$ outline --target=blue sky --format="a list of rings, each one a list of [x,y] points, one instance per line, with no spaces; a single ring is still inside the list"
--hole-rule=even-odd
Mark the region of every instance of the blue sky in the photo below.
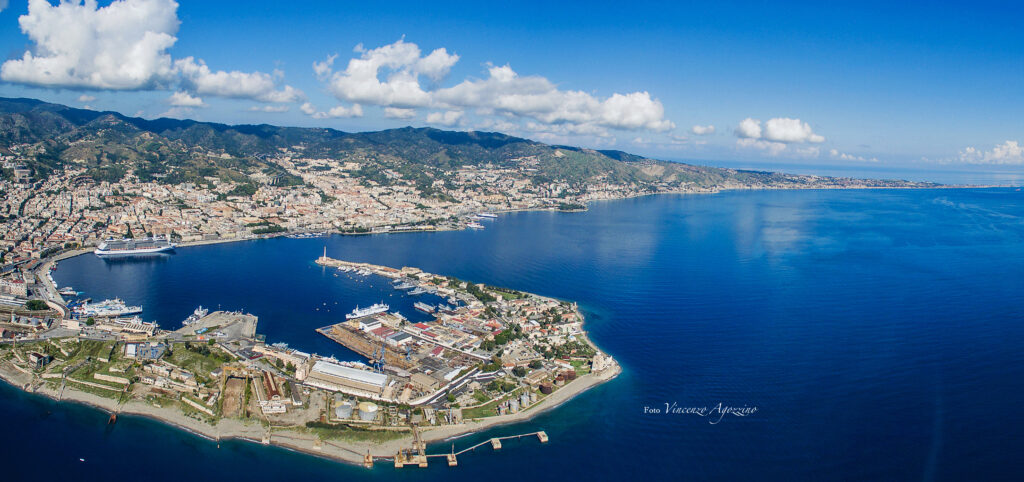
[[[411,125],[458,129],[497,130],[544,141],[625,150],[664,158],[898,166],[1017,166],[1024,163],[1024,121],[1024,29],[1018,28],[1023,8],[1013,2],[898,5],[887,2],[698,2],[613,4],[552,2],[507,6],[484,2],[447,3],[395,2],[356,6],[334,2],[172,2],[168,0],[133,0],[54,6],[43,0],[0,2],[0,43],[6,61],[0,74],[0,96],[23,96],[147,117],[164,115],[230,123],[320,126],[355,132]],[[372,77],[357,73],[348,62],[354,58],[386,64]],[[318,77],[312,65],[336,54],[333,64]],[[388,82],[396,71],[416,84]],[[438,49],[445,49],[432,61],[422,60]]]

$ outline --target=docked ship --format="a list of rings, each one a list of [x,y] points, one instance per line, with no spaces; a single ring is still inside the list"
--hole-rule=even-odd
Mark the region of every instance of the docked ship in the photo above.
[[[125,255],[152,254],[166,252],[174,250],[175,246],[167,237],[154,237],[137,239],[127,238],[117,240],[113,239],[109,239],[101,243],[95,251],[96,255]]]
[[[497,215],[493,213],[487,212],[481,212],[483,213],[478,213],[477,216],[481,218],[489,218],[494,219],[492,218],[497,218]]]
[[[470,228],[475,229],[484,229],[483,225],[479,223],[474,221],[474,222],[467,223],[466,227]]]
[[[132,306],[126,305],[124,301],[118,298],[110,300],[106,300],[96,303],[84,303],[75,308],[75,312],[80,316],[87,317],[116,317],[134,315],[143,312],[142,306]]]
[[[378,303],[366,308],[359,308],[358,306],[350,313],[346,315],[346,319],[351,320],[386,312],[390,308],[389,305],[382,303]]]
[[[395,286],[395,289],[402,290],[410,290],[416,288],[416,285],[406,282],[401,283]]]
[[[424,289],[419,287],[416,287],[416,288],[408,292],[408,294],[413,295],[420,295],[428,292]]]
[[[209,313],[208,309],[204,308],[200,305],[191,315],[182,322],[182,326],[186,326],[195,322],[203,318]]]
[[[65,287],[58,290],[59,294],[63,296],[77,296],[78,292],[71,287]]]
[[[414,303],[414,307],[419,310],[428,313],[432,313],[435,311],[435,307],[429,304],[421,302]]]

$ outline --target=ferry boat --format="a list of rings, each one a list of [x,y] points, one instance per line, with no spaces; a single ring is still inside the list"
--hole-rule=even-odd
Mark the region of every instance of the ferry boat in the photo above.
[[[483,225],[479,223],[474,221],[474,222],[467,223],[466,227],[473,229],[484,229]]]
[[[346,315],[346,319],[349,320],[356,319],[381,313],[385,312],[390,308],[389,305],[382,303],[378,303],[366,308],[359,308],[358,306],[350,313]]]
[[[125,304],[123,300],[116,298],[112,300],[105,300],[95,304],[86,302],[75,308],[76,313],[82,316],[87,317],[91,316],[96,317],[112,317],[134,315],[143,312],[142,306],[130,306]]]
[[[487,212],[481,212],[483,213],[479,213],[476,215],[482,218],[488,218],[492,219],[497,218],[497,215],[493,213]]]
[[[414,302],[414,307],[419,310],[428,313],[433,313],[435,310],[434,306],[421,302],[416,302],[415,304]]]
[[[154,237],[137,239],[127,238],[118,240],[112,239],[107,239],[98,246],[94,253],[101,256],[108,255],[123,255],[152,254],[173,251],[175,247],[167,237]]]
[[[204,317],[209,313],[208,309],[204,308],[200,305],[191,315],[182,322],[182,326],[186,326],[199,320]]]
[[[59,294],[63,296],[77,296],[78,292],[71,287],[65,287],[58,290]]]

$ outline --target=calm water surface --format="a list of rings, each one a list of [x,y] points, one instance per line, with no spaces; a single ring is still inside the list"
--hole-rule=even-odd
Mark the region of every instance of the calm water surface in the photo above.
[[[352,359],[356,356],[314,333],[313,329],[337,321],[355,306],[384,301],[411,317],[422,316],[380,279],[349,279],[312,264],[326,244],[330,256],[393,266],[416,266],[438,273],[579,301],[594,341],[623,364],[623,375],[536,419],[457,440],[457,448],[496,435],[546,429],[552,441],[544,446],[533,440],[507,444],[499,454],[486,450],[460,458],[460,466],[400,471],[381,465],[369,471],[278,449],[237,442],[217,445],[144,419],[125,417],[111,430],[103,414],[85,407],[56,403],[3,386],[0,390],[0,410],[6,414],[0,456],[10,481],[39,475],[83,481],[139,476],[149,480],[189,480],[197,475],[225,480],[333,480],[370,477],[405,480],[559,479],[820,480],[927,480],[1016,479],[1024,472],[1021,403],[1024,398],[1024,315],[1024,194],[1012,189],[981,190],[745,192],[690,196],[661,196],[594,204],[587,213],[523,213],[504,215],[480,231],[303,240],[278,239],[186,248],[157,260],[114,262],[88,255],[61,262],[54,279],[99,299],[116,296],[145,306],[145,317],[174,328],[198,305],[250,311],[260,317],[259,332],[300,349]],[[745,406],[759,409],[749,417],[725,417],[720,423],[692,414],[645,414],[645,408],[663,408],[667,402],[683,407]]]

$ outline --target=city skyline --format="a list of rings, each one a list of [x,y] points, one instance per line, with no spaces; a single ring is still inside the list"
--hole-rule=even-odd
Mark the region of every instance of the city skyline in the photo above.
[[[1021,33],[1012,30],[1010,5],[992,4],[971,9],[942,5],[896,11],[808,5],[780,10],[766,4],[667,7],[638,4],[629,13],[603,7],[521,5],[512,12],[467,5],[447,9],[444,16],[412,4],[375,12],[372,5],[355,12],[305,5],[300,9],[271,3],[203,5],[157,0],[52,4],[37,1],[0,3],[1,40],[8,46],[0,75],[2,95],[27,97],[150,118],[166,116],[218,122],[330,127],[345,131],[366,131],[414,125],[457,130],[491,130],[548,142],[624,150],[661,158],[815,163],[932,168],[961,164],[975,169],[1012,168],[1024,163],[1020,132],[1012,117],[1024,104],[1020,88]]]

